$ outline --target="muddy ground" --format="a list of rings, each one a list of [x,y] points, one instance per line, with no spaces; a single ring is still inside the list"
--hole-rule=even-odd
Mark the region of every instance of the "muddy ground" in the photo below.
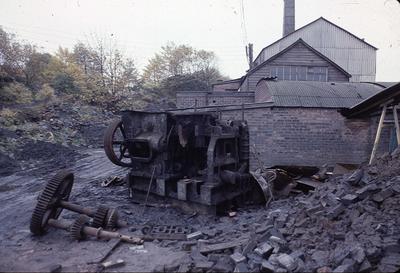
[[[52,173],[39,177],[35,175],[44,171],[36,169],[1,178],[0,197],[2,204],[0,211],[0,263],[0,271],[49,271],[52,265],[61,264],[64,271],[92,271],[96,266],[91,266],[87,263],[97,258],[107,251],[110,246],[105,242],[93,240],[78,242],[72,240],[66,231],[52,229],[45,235],[41,237],[35,237],[30,234],[29,227],[30,216],[35,205],[37,196],[47,179],[53,175]],[[101,182],[109,176],[124,175],[126,171],[113,165],[106,158],[102,150],[85,151],[89,156],[76,161],[70,168],[75,173],[75,182],[70,200],[86,206],[96,207],[100,204],[118,208],[124,218],[130,223],[137,224],[140,217],[140,223],[156,219],[152,207],[146,210],[144,217],[135,214],[143,209],[128,200],[126,188],[122,186],[106,188],[100,186]],[[153,243],[146,243],[145,248],[149,252],[144,254],[135,254],[128,249],[129,245],[125,244],[119,247],[110,259],[121,258],[126,261],[126,265],[118,270],[127,271],[151,271],[157,266],[170,263],[184,256],[183,251],[171,251],[171,247],[167,248],[158,246]],[[159,216],[159,223],[165,223],[182,222],[178,213],[172,220],[165,211],[160,210],[155,213]],[[76,214],[64,211],[61,218],[74,219]]]
[[[122,243],[105,261],[123,260],[125,264],[105,271],[126,272],[171,272],[179,270],[183,272],[232,272],[235,268],[239,272],[359,272],[397,272],[400,268],[400,178],[398,170],[400,166],[400,149],[393,155],[383,156],[375,165],[367,167],[354,177],[347,175],[334,177],[310,194],[293,194],[286,198],[271,202],[268,208],[264,206],[247,206],[238,209],[233,217],[185,213],[166,201],[149,200],[150,208],[140,205],[144,197],[129,199],[126,184],[101,188],[101,182],[111,176],[124,177],[128,170],[113,165],[106,157],[102,149],[80,149],[69,149],[59,155],[50,153],[37,165],[0,178],[0,272],[52,271],[56,269],[66,272],[100,271],[101,267],[96,262],[116,243],[90,239],[78,242],[73,240],[67,231],[51,228],[46,235],[39,237],[32,236],[29,230],[29,222],[38,195],[45,183],[57,170],[57,164],[50,164],[61,160],[60,167],[68,167],[75,175],[75,181],[70,200],[81,205],[94,208],[100,205],[118,209],[122,219],[128,221],[129,227],[118,230],[123,234],[140,235],[144,225],[171,225],[189,227],[194,231],[201,231],[201,236],[188,241],[161,240],[145,241],[143,250],[129,249],[133,245]],[[203,251],[210,245],[236,242],[233,246],[209,252]],[[78,215],[64,210],[60,218],[71,221]],[[35,151],[41,155],[46,146]]]

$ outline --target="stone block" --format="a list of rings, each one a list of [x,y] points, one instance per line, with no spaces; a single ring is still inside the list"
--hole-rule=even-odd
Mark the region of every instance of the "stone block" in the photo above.
[[[351,194],[347,194],[341,198],[342,203],[347,206],[348,205],[349,205],[356,202],[358,197],[356,196],[358,195]]]
[[[275,266],[271,264],[271,263],[266,260],[263,260],[262,264],[261,265],[261,272],[268,273],[274,273],[276,271]]]
[[[296,269],[297,265],[297,263],[294,258],[287,254],[282,254],[278,256],[277,259],[280,265],[287,269],[289,271],[293,271]]]
[[[272,255],[273,247],[271,245],[266,242],[258,246],[254,251],[255,253],[264,258],[268,258],[271,253]]]
[[[231,255],[230,256],[231,260],[235,262],[236,264],[241,263],[246,261],[246,257],[240,253],[236,252]]]
[[[334,207],[329,210],[328,210],[327,214],[327,218],[331,220],[335,219],[336,218],[345,210],[345,206],[342,204],[338,204],[338,205]]]

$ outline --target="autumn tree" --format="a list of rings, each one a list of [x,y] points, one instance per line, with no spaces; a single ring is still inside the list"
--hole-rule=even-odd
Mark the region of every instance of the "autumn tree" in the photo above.
[[[182,87],[187,88],[186,90],[199,90],[196,88],[201,88],[200,90],[207,90],[211,88],[211,84],[222,77],[216,65],[216,57],[213,52],[202,50],[198,50],[186,45],[176,45],[172,42],[161,48],[161,52],[156,54],[153,58],[150,59],[148,65],[145,67],[142,78],[146,87],[150,88],[167,89],[173,87],[177,90],[182,89]]]

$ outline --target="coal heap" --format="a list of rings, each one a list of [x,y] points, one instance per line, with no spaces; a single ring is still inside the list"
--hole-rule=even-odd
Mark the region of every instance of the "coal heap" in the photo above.
[[[284,200],[278,200],[271,203],[268,209],[249,216],[239,212],[236,223],[239,227],[250,226],[247,233],[242,231],[229,236],[221,235],[220,239],[224,239],[226,248],[221,252],[224,247],[224,243],[208,245],[205,241],[192,248],[192,271],[197,272],[225,271],[246,272],[352,272],[397,272],[400,268],[400,149],[391,154],[387,154],[377,159],[374,164],[362,167],[350,175],[333,177],[313,192],[306,195],[300,195]],[[207,268],[195,265],[204,263],[207,258],[211,262]],[[222,258],[230,255],[230,260],[225,260],[225,266],[221,266]],[[202,263],[196,262],[200,254]],[[212,266],[215,256],[219,257]],[[219,265],[216,269],[215,264]]]

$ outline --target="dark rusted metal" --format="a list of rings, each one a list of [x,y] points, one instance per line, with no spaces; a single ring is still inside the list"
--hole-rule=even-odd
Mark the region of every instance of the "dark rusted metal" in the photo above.
[[[249,140],[246,122],[241,120],[225,122],[221,121],[213,113],[185,113],[122,111],[122,124],[113,123],[107,131],[105,145],[106,152],[112,162],[121,166],[121,161],[116,160],[117,155],[109,156],[113,144],[121,145],[127,150],[131,169],[127,179],[131,192],[148,192],[158,195],[208,206],[216,206],[223,203],[228,202],[241,195],[251,188],[249,185],[250,177],[247,171],[249,156]],[[124,140],[117,142],[111,140],[115,128],[123,128],[124,134]],[[153,183],[150,183],[154,167],[156,170]]]
[[[117,165],[125,167],[131,166],[130,159],[129,157],[125,140],[126,137],[124,128],[121,120],[117,120],[110,124],[108,128],[106,129],[104,137],[104,149],[106,154],[110,161]]]

